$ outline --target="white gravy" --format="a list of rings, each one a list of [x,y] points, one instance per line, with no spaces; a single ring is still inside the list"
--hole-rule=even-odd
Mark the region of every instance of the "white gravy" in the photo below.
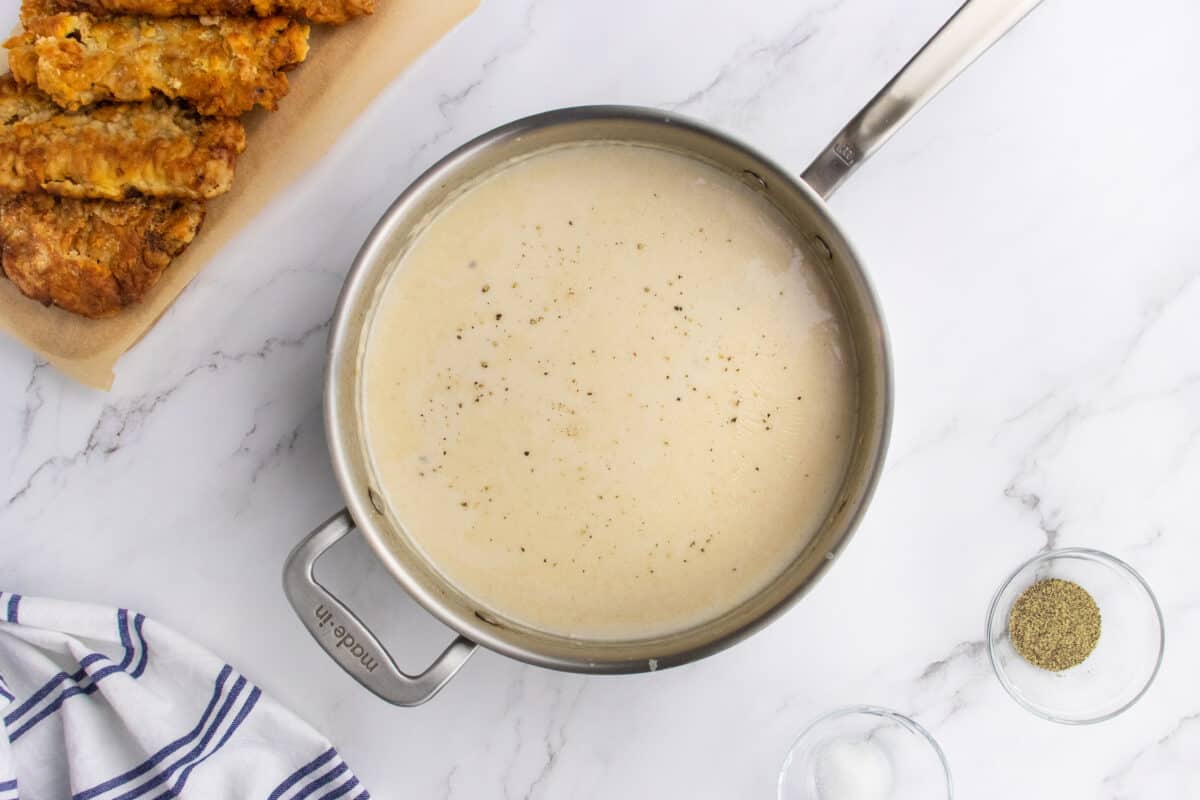
[[[547,151],[507,166],[474,185],[434,216],[403,257],[381,293],[363,356],[364,408],[371,458],[389,513],[447,578],[485,607],[535,628],[586,639],[635,639],[679,630],[726,612],[768,584],[806,545],[828,512],[845,473],[857,404],[852,356],[836,300],[819,270],[774,208],[735,179],[693,159],[645,147],[596,142]]]

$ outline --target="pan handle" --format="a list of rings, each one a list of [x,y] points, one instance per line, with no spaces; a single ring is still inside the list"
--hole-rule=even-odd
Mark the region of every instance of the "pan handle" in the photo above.
[[[858,112],[803,173],[803,180],[822,197],[827,198],[869,157],[930,100],[1039,4],[1041,0],[967,0],[959,9],[886,86]]]
[[[476,644],[460,636],[447,647],[428,669],[414,677],[402,672],[383,645],[357,616],[314,578],[314,565],[322,554],[356,528],[347,510],[343,510],[315,530],[296,546],[286,561],[283,578],[285,593],[301,621],[321,647],[347,672],[366,688],[385,700],[398,706],[417,706],[432,698],[457,672],[476,649]]]

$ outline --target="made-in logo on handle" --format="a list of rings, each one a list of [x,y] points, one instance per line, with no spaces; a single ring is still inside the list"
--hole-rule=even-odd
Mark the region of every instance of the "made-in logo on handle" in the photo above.
[[[362,644],[356,641],[352,633],[343,625],[336,622],[333,612],[321,604],[316,607],[315,616],[318,621],[317,630],[326,631],[336,641],[335,650],[339,650],[345,648],[352,659],[357,660],[369,672],[373,672],[378,665],[378,661],[372,656]]]

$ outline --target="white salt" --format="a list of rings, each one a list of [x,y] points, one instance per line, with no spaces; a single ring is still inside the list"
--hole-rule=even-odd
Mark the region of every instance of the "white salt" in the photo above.
[[[829,743],[822,749],[821,757],[817,760],[815,774],[818,800],[889,800],[893,785],[892,766],[885,752],[873,742],[840,740]]]

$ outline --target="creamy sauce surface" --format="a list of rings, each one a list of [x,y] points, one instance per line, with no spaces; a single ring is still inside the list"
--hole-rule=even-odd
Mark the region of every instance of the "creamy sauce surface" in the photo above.
[[[537,629],[587,639],[639,639],[685,628],[730,610],[774,579],[810,540],[832,505],[845,473],[856,411],[852,356],[836,301],[819,270],[768,202],[726,174],[687,157],[643,147],[597,143],[544,151],[479,181],[435,216],[402,258],[381,295],[363,357],[363,405],[373,466],[390,514],[446,577],[484,606]]]

